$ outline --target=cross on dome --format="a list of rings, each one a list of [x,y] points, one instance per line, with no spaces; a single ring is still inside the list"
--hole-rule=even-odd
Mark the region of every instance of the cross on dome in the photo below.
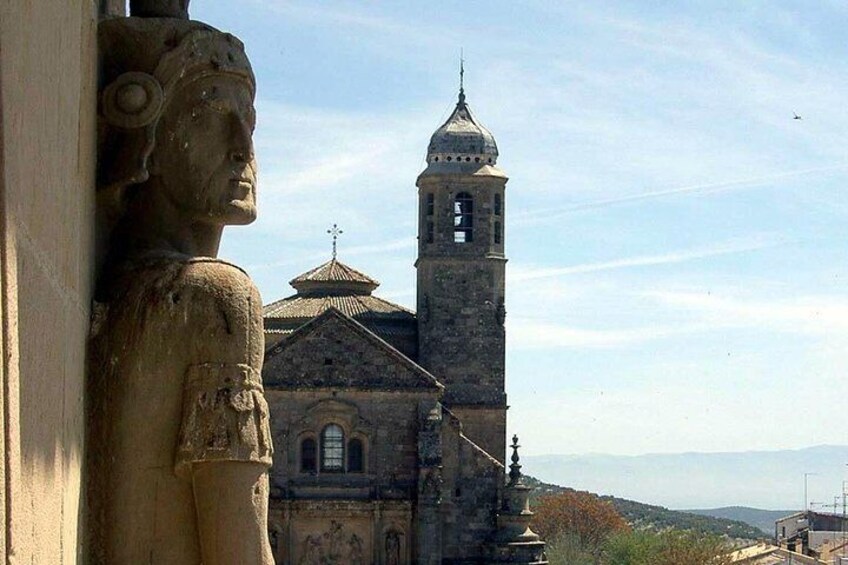
[[[344,233],[338,226],[334,223],[331,229],[326,230],[328,234],[332,235],[332,258],[336,260],[337,252],[337,242],[338,236]]]

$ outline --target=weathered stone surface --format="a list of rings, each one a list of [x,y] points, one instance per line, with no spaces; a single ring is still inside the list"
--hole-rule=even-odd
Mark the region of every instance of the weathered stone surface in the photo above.
[[[243,270],[215,258],[224,225],[251,223],[255,217],[256,167],[251,136],[255,121],[253,102],[255,83],[240,41],[203,24],[182,19],[187,1],[131,3],[133,13],[154,18],[120,18],[104,21],[100,30],[103,78],[98,199],[104,265],[97,286],[98,310],[92,325],[90,399],[90,502],[93,563],[136,563],[273,564],[267,532],[268,475],[272,454],[269,414],[260,377],[264,350],[260,296]]]
[[[74,564],[81,558],[78,530],[85,517],[82,496],[84,429],[85,348],[93,284],[94,252],[94,174],[96,162],[96,51],[97,3],[90,0],[6,0],[0,4],[0,312],[0,378],[4,384],[0,396],[0,442],[5,457],[0,466],[0,521],[5,527],[0,544],[0,560],[4,563]]]
[[[440,392],[444,387],[430,374],[359,323],[335,309],[330,309],[297,330],[282,342],[271,348],[266,355],[266,383],[274,388],[303,389],[351,387],[388,390],[427,389]]]
[[[328,528],[337,515],[327,510],[344,500],[368,517],[362,525],[375,540],[363,546],[370,558],[384,564],[397,546],[399,563],[441,563],[442,558],[480,558],[483,544],[494,528],[503,466],[462,435],[460,422],[437,402],[443,388],[427,373],[351,319],[332,310],[302,328],[268,352],[264,369],[275,444],[281,447],[276,454],[271,479],[273,508],[286,508],[288,513],[280,521],[278,540],[286,540],[277,552],[278,563],[294,563],[286,555],[302,556],[309,546],[318,554],[318,534],[306,533],[304,522],[312,529]],[[304,471],[301,448],[308,439],[320,446],[322,430],[330,424],[342,428],[345,440],[357,439],[364,446],[364,465],[361,472]],[[385,515],[375,512],[375,505],[403,503],[416,510],[386,531]]]
[[[417,300],[419,316],[419,363],[438,378],[446,387],[445,404],[458,413],[465,407],[475,407],[475,418],[469,420],[466,430],[470,438],[502,462],[505,456],[505,422],[506,418],[504,305],[505,293],[505,266],[503,229],[505,208],[504,200],[506,177],[496,166],[449,162],[431,162],[418,179],[419,195],[419,253],[417,263]],[[468,195],[473,203],[472,241],[461,243],[455,241],[456,217],[456,199],[459,194]],[[495,239],[495,229],[500,233],[499,240]]]

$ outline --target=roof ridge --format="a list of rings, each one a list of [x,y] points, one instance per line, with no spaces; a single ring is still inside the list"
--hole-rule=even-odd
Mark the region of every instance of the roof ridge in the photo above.
[[[290,283],[293,287],[304,283],[323,282],[349,282],[365,284],[376,287],[379,286],[379,281],[356,269],[344,263],[336,258],[333,258],[328,261],[293,278]]]

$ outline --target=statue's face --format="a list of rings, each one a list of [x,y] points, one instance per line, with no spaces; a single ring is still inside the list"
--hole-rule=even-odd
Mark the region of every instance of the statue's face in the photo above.
[[[252,140],[255,118],[251,91],[247,83],[235,77],[224,75],[216,75],[195,80],[175,92],[159,123],[153,157],[156,173],[160,177],[168,198],[184,213],[188,221],[221,225],[235,225],[248,224],[256,218],[256,165]]]

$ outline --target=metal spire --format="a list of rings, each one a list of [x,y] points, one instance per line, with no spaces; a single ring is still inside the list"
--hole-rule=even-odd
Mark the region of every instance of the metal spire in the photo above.
[[[337,254],[337,242],[338,236],[344,232],[334,223],[331,229],[326,230],[328,234],[332,235],[332,257],[335,261]]]
[[[464,86],[464,51],[465,50],[461,49],[460,66],[460,80],[459,103],[463,105],[465,101]]]

